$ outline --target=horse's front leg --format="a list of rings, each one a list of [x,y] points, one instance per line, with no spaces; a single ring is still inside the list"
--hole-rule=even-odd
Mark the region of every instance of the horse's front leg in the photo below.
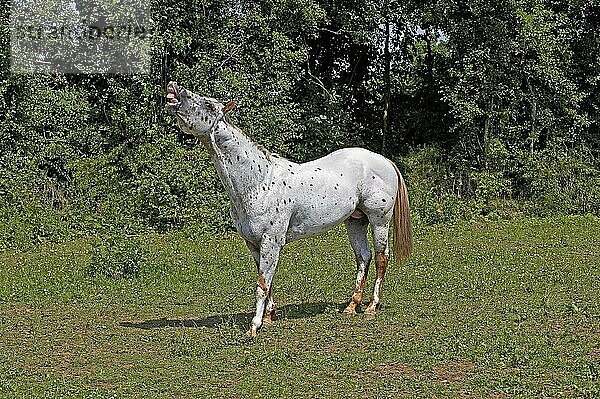
[[[272,284],[270,285],[268,296],[265,312],[262,320],[263,324],[268,325],[272,324],[273,318],[275,314],[275,304]],[[245,241],[248,247],[256,264],[257,272],[260,272],[260,246],[257,245],[249,241]]]
[[[258,264],[258,271],[256,293],[256,313],[252,320],[248,334],[255,337],[258,330],[262,324],[267,300],[269,296],[272,281],[276,268],[279,257],[279,254],[283,244],[283,240],[278,240],[277,238],[264,235],[260,245],[260,256]]]

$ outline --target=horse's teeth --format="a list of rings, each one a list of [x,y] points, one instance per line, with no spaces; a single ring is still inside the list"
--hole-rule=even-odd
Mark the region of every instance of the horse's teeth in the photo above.
[[[173,92],[169,92],[166,97],[170,99],[173,98],[175,98],[175,94]]]

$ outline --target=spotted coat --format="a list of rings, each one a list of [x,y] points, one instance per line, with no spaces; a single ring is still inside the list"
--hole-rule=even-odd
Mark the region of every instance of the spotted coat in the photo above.
[[[410,218],[405,184],[395,165],[383,156],[361,148],[345,148],[308,163],[295,163],[273,154],[252,142],[241,130],[229,122],[225,114],[234,106],[233,102],[224,106],[214,99],[199,96],[171,82],[167,88],[167,109],[176,117],[182,130],[195,136],[206,146],[212,157],[217,171],[231,201],[231,216],[238,232],[245,240],[256,262],[258,274],[256,292],[256,313],[252,321],[249,333],[254,336],[264,320],[270,322],[275,308],[271,285],[281,249],[287,243],[323,232],[345,221],[357,262],[357,275],[354,293],[345,312],[352,313],[361,305],[369,264],[372,256],[366,237],[367,225],[371,226],[376,256],[377,276],[372,302],[364,312],[374,312],[379,304],[380,290],[388,259],[388,234],[390,222],[395,215],[401,230],[395,230],[396,235],[403,234],[406,248],[401,258],[406,258],[411,246]]]

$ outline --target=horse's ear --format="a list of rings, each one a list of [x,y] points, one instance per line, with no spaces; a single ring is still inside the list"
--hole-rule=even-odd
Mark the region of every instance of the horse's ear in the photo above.
[[[223,111],[222,109],[223,114],[226,114],[232,110],[236,105],[237,104],[235,100],[233,100],[229,102],[224,106]]]

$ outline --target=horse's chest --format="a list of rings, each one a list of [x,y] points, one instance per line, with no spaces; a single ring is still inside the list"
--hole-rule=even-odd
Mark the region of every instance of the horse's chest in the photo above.
[[[231,216],[237,231],[241,235],[246,239],[250,241],[260,241],[264,233],[275,229],[280,225],[284,215],[289,213],[287,207],[285,209],[282,205],[274,204],[263,204],[251,206],[232,203]]]

